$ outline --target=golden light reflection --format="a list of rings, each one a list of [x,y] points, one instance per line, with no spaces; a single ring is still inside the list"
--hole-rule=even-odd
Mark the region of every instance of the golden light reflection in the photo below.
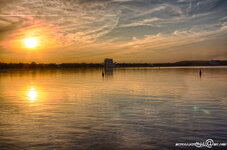
[[[31,101],[35,101],[37,98],[37,92],[35,88],[33,87],[32,86],[29,90],[27,95],[29,100]]]
[[[47,97],[46,93],[43,88],[37,85],[35,84],[37,83],[31,82],[29,83],[31,84],[26,85],[21,91],[20,95],[22,100],[26,103],[27,103],[32,106],[37,106],[43,104],[46,100],[46,95]]]

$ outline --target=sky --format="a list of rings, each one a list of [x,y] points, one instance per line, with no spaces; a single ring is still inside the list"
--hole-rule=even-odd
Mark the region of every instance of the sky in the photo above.
[[[152,63],[163,62],[172,62],[188,60],[227,60],[227,0],[119,0],[0,0],[0,62],[30,62],[34,61],[38,63],[62,63],[77,62],[98,63],[103,62],[104,58],[113,58],[115,62],[132,62],[141,63],[148,62]],[[23,42],[28,38],[35,38],[38,45],[34,48],[28,48]]]

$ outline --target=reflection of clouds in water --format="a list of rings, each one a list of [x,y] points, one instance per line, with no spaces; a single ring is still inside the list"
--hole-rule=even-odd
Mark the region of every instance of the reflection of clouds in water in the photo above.
[[[79,70],[46,70],[34,72],[8,73],[1,77],[0,88],[1,86],[0,98],[4,98],[0,103],[0,107],[2,126],[0,132],[7,136],[15,135],[10,138],[16,141],[0,141],[4,144],[15,144],[19,137],[32,145],[22,145],[27,149],[31,146],[37,146],[37,149],[43,149],[42,145],[46,146],[50,144],[50,149],[58,148],[61,149],[88,149],[95,146],[95,149],[107,149],[108,146],[114,149],[152,149],[153,143],[160,143],[160,146],[169,149],[175,149],[169,146],[172,141],[184,141],[186,136],[188,140],[194,140],[195,137],[207,136],[211,137],[215,136],[216,141],[223,141],[222,137],[226,137],[226,127],[225,106],[222,102],[226,100],[226,71],[220,72],[218,77],[213,78],[212,74],[217,74],[216,71],[206,71],[201,81],[198,76],[198,69],[189,70],[187,69],[178,69],[142,70],[122,70],[114,68],[114,78],[104,83],[101,76],[101,69]],[[206,115],[206,111],[202,110],[209,110],[211,115]],[[57,143],[55,137],[59,138]],[[34,138],[34,135],[41,138]],[[195,110],[198,110],[193,112],[193,105]],[[159,141],[167,141],[162,143]]]
[[[175,98],[179,99],[181,97],[185,95],[188,87],[186,82],[185,81],[181,71],[177,70],[171,72],[168,70],[139,70],[133,69],[135,70],[127,70],[128,71],[126,72],[131,72],[130,76],[126,76],[124,72],[127,71],[125,70],[118,70],[118,75],[120,74],[122,75],[117,77],[121,79],[121,85],[125,85],[122,88],[132,94],[137,96],[141,96],[142,99],[170,99]]]

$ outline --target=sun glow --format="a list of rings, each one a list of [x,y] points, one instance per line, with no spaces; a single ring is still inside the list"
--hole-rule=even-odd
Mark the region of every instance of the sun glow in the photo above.
[[[25,46],[28,48],[35,48],[37,45],[37,39],[33,38],[28,38],[24,40]]]
[[[29,90],[27,95],[29,100],[31,101],[35,101],[37,97],[37,90],[36,92],[35,88],[31,87]]]

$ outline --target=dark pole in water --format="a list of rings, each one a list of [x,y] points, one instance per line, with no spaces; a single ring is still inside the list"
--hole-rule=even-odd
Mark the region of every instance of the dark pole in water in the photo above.
[[[104,72],[102,72],[102,76],[104,77]]]
[[[202,73],[201,68],[199,74],[200,76],[201,78]]]

